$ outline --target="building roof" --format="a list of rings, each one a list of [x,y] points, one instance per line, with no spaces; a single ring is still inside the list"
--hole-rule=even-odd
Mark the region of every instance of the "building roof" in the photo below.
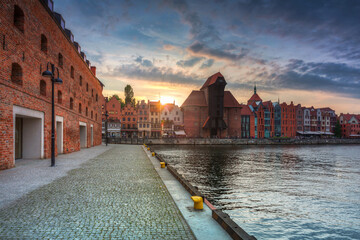
[[[197,106],[206,107],[207,105],[205,97],[204,91],[199,91],[193,90],[191,93],[181,106],[182,107],[193,106]]]
[[[241,108],[241,106],[235,98],[230,91],[224,91],[224,107],[228,107],[229,108],[233,107],[237,107]]]
[[[219,72],[215,74],[214,74],[207,79],[207,80],[201,88],[200,90],[202,90],[207,87],[215,83],[218,78],[220,77],[224,78],[222,74]]]
[[[242,109],[241,107],[241,115],[252,115],[252,111],[248,105],[242,104],[241,105]]]
[[[248,104],[252,104],[254,102],[258,101],[262,101],[262,100],[257,93],[254,93],[248,101]]]

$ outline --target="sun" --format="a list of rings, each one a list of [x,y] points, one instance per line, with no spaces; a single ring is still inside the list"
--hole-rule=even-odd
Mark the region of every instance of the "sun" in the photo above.
[[[170,103],[174,103],[175,101],[176,100],[172,97],[168,96],[161,96],[160,99],[160,101],[162,105]]]

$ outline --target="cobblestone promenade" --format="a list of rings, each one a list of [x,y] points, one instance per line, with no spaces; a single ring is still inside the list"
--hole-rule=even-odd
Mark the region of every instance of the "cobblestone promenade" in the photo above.
[[[14,203],[0,210],[0,239],[36,239],[40,238],[53,239],[194,239],[193,234],[181,215],[170,195],[140,146],[118,145],[113,147],[108,151],[90,160],[79,168],[70,171],[68,175],[35,190],[24,196]]]

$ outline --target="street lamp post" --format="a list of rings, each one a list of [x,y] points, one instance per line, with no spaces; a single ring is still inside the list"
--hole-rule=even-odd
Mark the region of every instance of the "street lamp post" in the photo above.
[[[59,75],[59,71],[57,67],[55,68],[55,65],[49,62],[47,64],[47,70],[42,73],[42,76],[46,77],[51,78],[52,86],[52,120],[51,139],[51,167],[54,167],[55,165],[55,115],[54,96],[54,84],[57,83],[61,84],[64,82],[60,79]],[[55,74],[55,70],[56,68],[58,75],[58,76],[55,80],[54,76]],[[49,71],[49,63],[51,67],[51,71]]]
[[[106,141],[106,147],[108,144],[108,117],[109,115],[107,110],[105,114],[106,119],[105,123],[105,127]]]

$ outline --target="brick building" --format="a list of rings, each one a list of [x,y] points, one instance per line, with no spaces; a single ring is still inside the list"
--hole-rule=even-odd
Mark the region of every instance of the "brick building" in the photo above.
[[[289,104],[288,104],[284,102],[281,105],[280,103],[281,109],[281,136],[284,137],[288,137],[292,138],[296,136],[296,108],[292,102]]]
[[[42,72],[46,71],[48,62],[54,63],[58,68],[55,77],[60,77],[63,81],[62,85],[55,84],[54,92],[55,96],[56,131],[55,135],[56,154],[78,151],[83,147],[88,147],[101,144],[101,101],[103,84],[96,78],[96,68],[91,66],[85,55],[78,46],[74,45],[74,37],[69,29],[65,29],[65,22],[60,14],[53,12],[53,5],[51,0],[45,1],[35,0],[31,1],[9,0],[0,0],[0,30],[1,36],[0,65],[0,169],[4,169],[14,167],[16,158],[49,158],[51,154],[51,80],[42,76]]]
[[[122,116],[121,111],[121,103],[114,97],[113,96],[110,100],[106,101],[105,105],[105,109],[108,113],[109,116],[108,117],[109,120],[114,120],[118,121],[120,120]]]
[[[241,106],[230,91],[224,91],[226,84],[227,84],[222,74],[219,72],[209,77],[199,91],[193,90],[181,107],[183,109],[184,117],[184,127],[187,137],[210,137],[225,138],[229,137],[234,138],[239,138],[241,134]]]
[[[138,124],[137,107],[132,105],[131,103],[127,103],[124,107],[121,112],[121,119],[122,129],[121,127],[122,136],[125,137],[130,138],[137,137],[138,131],[138,127],[137,129]]]
[[[341,128],[341,136],[347,138],[360,138],[360,114],[348,114],[350,113],[345,114],[341,113],[339,116],[339,121]]]
[[[151,135],[151,122],[149,116],[150,111],[149,106],[149,105],[145,100],[141,100],[141,102],[138,102],[138,136],[141,138],[149,138]]]
[[[161,135],[161,105],[160,100],[158,101],[149,101],[148,103],[149,107],[149,111],[150,115],[149,116],[151,123],[151,135],[149,135],[153,138],[159,138]]]

